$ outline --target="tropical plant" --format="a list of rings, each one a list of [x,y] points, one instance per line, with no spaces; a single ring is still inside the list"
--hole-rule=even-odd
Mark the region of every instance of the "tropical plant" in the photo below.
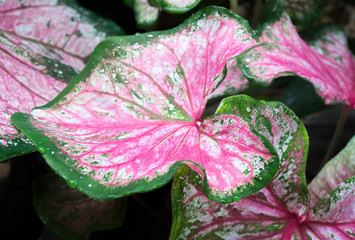
[[[144,231],[128,234],[119,229],[131,229],[128,223],[134,218],[132,202],[148,213],[157,222],[170,229],[170,223],[147,203],[147,197],[172,187],[172,221],[170,239],[352,239],[355,235],[355,150],[355,136],[336,157],[332,158],[347,116],[355,106],[355,59],[348,47],[346,37],[340,27],[332,23],[317,23],[322,4],[318,1],[310,0],[301,5],[300,1],[268,0],[258,14],[261,1],[212,1],[220,6],[210,6],[210,1],[126,0],[120,6],[134,16],[140,29],[157,27],[161,17],[175,19],[171,13],[183,13],[184,21],[166,30],[152,31],[124,36],[123,30],[114,23],[86,10],[69,0],[0,1],[0,78],[2,82],[0,100],[0,166],[24,166],[26,159],[37,158],[36,171],[30,173],[33,179],[33,206],[45,227],[63,239],[96,239],[94,234],[109,234],[108,229],[116,229],[123,238],[150,239]],[[309,146],[307,130],[300,118],[323,110],[338,103],[345,105],[324,161],[315,162],[319,174],[306,178],[306,162]],[[249,6],[249,22],[233,12]],[[261,23],[254,31],[249,24],[259,17]],[[304,33],[299,34],[294,24],[306,24]],[[1,199],[5,202],[7,193],[0,184]],[[314,105],[305,109],[294,102]],[[157,17],[160,11],[167,11],[169,15]],[[151,238],[169,237],[164,233]],[[288,99],[284,103],[269,100]],[[355,135],[353,126],[348,135]]]

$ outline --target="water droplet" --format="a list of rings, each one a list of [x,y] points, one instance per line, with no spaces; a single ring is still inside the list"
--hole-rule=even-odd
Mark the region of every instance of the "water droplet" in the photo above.
[[[233,196],[233,200],[234,202],[238,202],[240,199],[240,197],[238,196]]]
[[[45,154],[46,152],[46,148],[42,146],[38,146],[37,148],[38,150],[41,154]]]
[[[151,34],[146,35],[150,38],[154,36]]]
[[[89,189],[91,186],[92,188],[92,184],[88,184]]]
[[[78,185],[76,180],[70,180],[68,181],[67,182],[68,186],[72,188],[76,188]]]

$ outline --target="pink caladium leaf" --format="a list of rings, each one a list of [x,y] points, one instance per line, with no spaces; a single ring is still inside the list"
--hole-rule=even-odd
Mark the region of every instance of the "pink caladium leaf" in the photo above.
[[[253,240],[258,239],[307,240],[320,240],[331,239],[338,240],[353,239],[355,235],[355,191],[355,176],[345,181],[330,192],[318,203],[316,207],[302,216],[298,217],[289,211],[278,199],[269,185],[256,193],[237,202],[226,204],[221,204],[210,200],[204,195],[201,177],[186,165],[182,165],[175,176],[173,184],[172,197],[173,224],[170,239],[174,240],[183,239],[220,239],[227,240],[248,239]]]
[[[355,135],[349,142],[345,148],[339,153],[330,161],[329,161],[311,182],[308,187],[310,192],[311,200],[311,207],[315,206],[317,202],[331,190],[345,180],[355,175]]]
[[[224,100],[217,111],[234,111],[249,119],[260,133],[265,134],[273,144],[277,146],[281,161],[281,166],[275,178],[264,188],[250,196],[230,204],[222,204],[211,201],[203,194],[202,178],[188,167],[183,165],[178,171],[173,182],[172,198],[173,222],[170,239],[287,239],[298,239],[302,240],[315,239],[352,239],[355,235],[355,176],[341,180],[340,184],[326,194],[321,200],[316,202],[315,207],[309,207],[307,200],[309,199],[305,185],[305,165],[307,153],[308,138],[303,126],[294,114],[280,103],[265,103],[261,101],[257,101],[245,96],[236,96]],[[301,144],[302,140],[307,142],[306,145]]]
[[[88,234],[93,231],[111,229],[117,228],[122,225],[126,210],[127,203],[125,198],[107,200],[102,202],[91,198],[75,189],[70,188],[61,178],[53,174],[48,174],[41,177],[34,182],[34,196],[33,201],[34,207],[37,213],[46,227],[63,239],[86,239]]]
[[[84,60],[99,42],[109,35],[123,33],[121,29],[113,23],[103,19],[73,4],[65,6],[62,1],[45,0],[41,1],[0,1],[0,127],[0,161],[15,156],[34,151],[35,147],[10,123],[10,115],[17,111],[28,112],[34,107],[42,105],[53,99],[84,66]]]
[[[280,0],[281,3],[283,7],[288,14],[291,18],[294,24],[298,24],[303,25],[311,24],[320,14],[322,9],[322,6],[318,0]]]
[[[293,184],[298,185],[300,180],[293,176],[303,174],[301,181],[304,181],[304,166],[306,154],[302,154],[303,162],[295,161],[296,155],[291,154],[292,151],[299,152],[298,147],[288,150],[289,162],[291,162],[288,174],[281,169],[273,180],[263,189],[237,202],[225,204],[210,201],[203,192],[202,179],[198,174],[186,165],[182,165],[176,175],[173,182],[172,198],[173,224],[170,239],[281,239],[297,239],[302,240],[315,239],[319,240],[332,239],[353,239],[355,235],[355,175],[347,179],[343,178],[332,190],[323,195],[321,199],[304,211],[303,205],[308,207],[307,203],[298,204],[298,199],[304,199],[304,189],[295,187],[288,187]],[[290,182],[289,186],[279,179],[283,172],[284,180]],[[266,126],[265,120],[261,123],[262,129]],[[285,193],[280,198],[280,191]],[[266,133],[271,130],[261,130]],[[320,177],[324,176],[321,171]]]
[[[168,31],[142,34],[134,36],[110,38],[99,45],[86,67],[57,98],[47,105],[33,110],[30,115],[17,113],[12,116],[13,123],[23,131],[40,149],[50,166],[73,185],[82,188],[85,193],[99,199],[104,199],[122,196],[136,192],[144,192],[161,186],[171,179],[183,160],[202,169],[205,181],[205,192],[213,201],[228,202],[247,196],[266,185],[277,171],[278,161],[275,150],[265,137],[256,132],[254,128],[241,117],[235,114],[218,114],[202,120],[202,116],[209,94],[219,85],[225,76],[226,62],[231,58],[258,44],[253,38],[251,29],[246,21],[224,8],[210,7],[197,13],[177,28]]]
[[[316,39],[312,40],[309,45],[300,38],[295,28],[292,24],[288,16],[283,10],[279,3],[275,8],[273,13],[266,23],[259,28],[261,46],[252,50],[237,60],[244,74],[249,78],[263,84],[269,84],[274,78],[284,75],[296,75],[304,78],[313,83],[319,95],[321,95],[327,104],[341,102],[354,108],[355,106],[355,60],[347,46],[347,41],[344,33],[333,25],[323,25],[311,32]]]
[[[267,138],[277,151],[280,161],[278,173],[269,185],[278,201],[285,205],[289,211],[299,216],[303,215],[307,210],[309,201],[305,175],[306,160],[308,152],[308,136],[305,127],[295,114],[283,104],[279,102],[273,102],[257,101],[250,97],[243,95],[239,95],[223,99],[215,113],[235,113],[242,116],[255,127],[258,132]]]

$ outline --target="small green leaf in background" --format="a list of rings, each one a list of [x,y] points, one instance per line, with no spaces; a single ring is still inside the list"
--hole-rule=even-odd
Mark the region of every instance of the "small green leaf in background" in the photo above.
[[[299,25],[307,25],[312,23],[321,13],[322,9],[322,4],[318,1],[320,0],[280,0],[281,4],[292,20],[294,24]]]
[[[287,80],[289,81],[288,85],[284,90],[281,96],[275,100],[280,101],[290,108],[299,118],[303,118],[309,115],[331,108],[330,106],[325,105],[324,100],[319,96],[315,90],[314,86],[309,82],[303,79],[298,78],[293,76],[289,76]],[[287,81],[283,79],[279,78],[273,81]]]
[[[125,0],[125,3],[134,10],[135,14],[135,18],[137,23],[137,28],[145,29],[153,26],[157,22],[159,15],[159,11],[163,10],[170,13],[184,13],[190,10],[196,6],[201,0],[183,0],[185,1],[177,0]]]
[[[201,0],[148,0],[148,1],[151,5],[170,13],[183,13],[188,11],[195,7]]]
[[[90,55],[97,44],[108,36],[124,34],[122,29],[112,22],[101,18],[95,14],[76,5],[74,1],[57,1],[46,0],[37,2],[7,1],[0,1],[0,161],[37,150],[33,144],[11,124],[10,117],[15,111],[28,112],[34,107],[43,105],[54,98],[85,65],[86,58]]]
[[[117,228],[122,225],[125,216],[126,208],[126,198],[107,200],[102,202],[91,198],[75,189],[70,188],[63,179],[53,174],[49,174],[38,178],[34,184],[34,197],[33,201],[35,209],[40,218],[47,228],[59,236],[64,239],[70,239],[77,240],[86,239],[87,235],[94,231],[112,229]]]
[[[137,27],[143,29],[149,28],[150,27],[154,25],[157,21],[159,14],[159,9],[150,5],[149,6],[148,0],[125,0],[125,2],[129,7],[133,8],[135,14],[135,18],[137,23]]]

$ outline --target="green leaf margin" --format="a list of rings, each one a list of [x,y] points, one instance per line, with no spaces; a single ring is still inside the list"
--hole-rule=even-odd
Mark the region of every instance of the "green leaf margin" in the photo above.
[[[11,143],[7,142],[7,146],[0,144],[0,162],[2,162],[10,158],[20,156],[25,154],[34,152],[36,151],[36,147],[24,136],[19,136],[21,137],[17,137],[10,139]]]

